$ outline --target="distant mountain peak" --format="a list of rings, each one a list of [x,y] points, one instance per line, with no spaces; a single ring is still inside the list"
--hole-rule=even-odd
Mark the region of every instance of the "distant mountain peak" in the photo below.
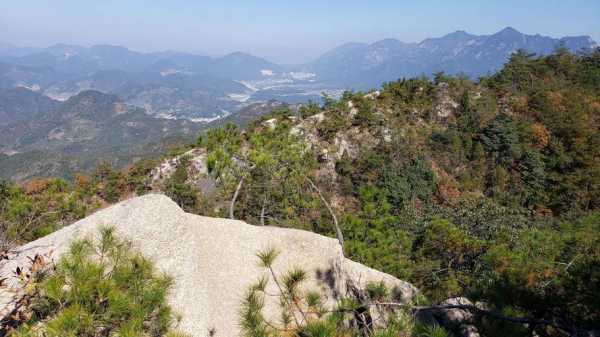
[[[258,56],[253,55],[245,52],[240,51],[236,51],[223,56],[217,59],[220,60],[229,60],[250,61],[257,61],[261,62],[270,63],[270,62]]]
[[[457,30],[457,31],[450,33],[444,36],[444,38],[454,38],[471,37],[475,35],[470,34],[464,30]]]
[[[260,57],[239,51],[237,51],[216,59],[214,61],[213,69],[219,69],[219,73],[218,76],[232,78],[237,80],[246,79],[254,79],[263,77],[263,71],[272,72],[278,72],[282,70],[280,66]]]
[[[523,35],[523,34],[514,28],[510,26],[508,26],[503,29],[495,34],[493,35],[502,36],[512,36]]]
[[[326,53],[308,65],[307,69],[316,74],[317,79],[340,85],[349,86],[360,89],[370,89],[382,82],[391,81],[399,78],[433,74],[441,70],[451,74],[465,73],[475,78],[500,69],[510,55],[520,48],[539,55],[549,55],[562,43],[571,52],[593,49],[597,44],[587,37],[566,37],[562,39],[539,35],[527,35],[509,26],[492,35],[474,35],[460,29],[444,36],[426,39],[418,43],[404,43],[394,39],[385,39],[360,48],[339,47]]]
[[[239,59],[256,60],[260,60],[267,61],[262,58],[258,56],[248,53],[240,51],[237,51],[230,53],[223,56],[219,59]]]
[[[374,44],[404,44],[404,43],[396,39],[392,38],[387,38],[375,42]]]
[[[236,51],[225,55],[224,57],[244,57],[253,56],[253,55],[240,51]]]

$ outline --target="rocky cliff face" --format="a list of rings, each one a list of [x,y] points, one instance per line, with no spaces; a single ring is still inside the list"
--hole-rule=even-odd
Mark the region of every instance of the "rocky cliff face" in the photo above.
[[[155,193],[125,201],[100,211],[70,226],[19,248],[0,269],[0,274],[5,280],[6,287],[0,290],[0,317],[4,315],[14,307],[14,300],[21,290],[13,273],[17,266],[27,264],[28,259],[38,254],[47,256],[55,261],[68,250],[70,243],[77,238],[95,235],[99,226],[112,225],[122,237],[129,239],[146,256],[156,263],[158,268],[172,276],[176,282],[170,296],[170,303],[182,317],[180,328],[194,336],[204,336],[214,331],[213,336],[239,336],[239,315],[241,302],[248,287],[262,277],[265,271],[259,265],[256,253],[271,248],[277,249],[280,253],[273,267],[276,272],[284,273],[295,267],[301,267],[307,272],[308,280],[303,286],[325,293],[330,304],[349,291],[349,282],[353,287],[364,288],[368,283],[382,281],[393,290],[397,301],[409,301],[418,291],[408,283],[344,258],[342,251],[336,240],[308,232],[290,229],[254,226],[238,221],[203,217],[186,213],[167,197]],[[265,315],[278,319],[279,307],[276,298],[266,298]],[[275,284],[268,284],[267,292],[277,293]]]

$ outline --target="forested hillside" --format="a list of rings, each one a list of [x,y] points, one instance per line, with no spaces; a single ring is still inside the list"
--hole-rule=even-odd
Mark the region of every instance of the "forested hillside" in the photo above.
[[[0,179],[15,180],[27,180],[37,177],[73,177],[76,172],[89,172],[102,161],[108,161],[117,167],[123,167],[136,160],[156,156],[167,149],[173,144],[180,144],[190,140],[203,128],[202,124],[184,120],[161,119],[150,116],[143,110],[126,104],[115,95],[109,95],[96,91],[85,91],[64,102],[54,101],[40,94],[21,88],[0,90],[0,101],[7,103],[0,107],[0,117],[5,117],[0,124]]]
[[[346,92],[340,100],[325,99],[325,105],[307,104],[296,111],[285,107],[257,120],[243,130],[232,124],[200,134],[197,143],[164,157],[172,164],[168,170],[155,168],[159,162],[141,162],[122,172],[103,165],[91,176],[79,175],[73,183],[60,180],[36,180],[23,185],[0,184],[0,222],[5,244],[25,242],[48,233],[104,205],[132,195],[158,190],[168,194],[187,211],[210,216],[230,216],[253,224],[301,228],[339,238],[348,257],[417,285],[432,303],[459,296],[482,302],[498,316],[476,316],[480,333],[485,336],[560,336],[600,329],[600,76],[600,51],[578,56],[560,49],[550,56],[538,57],[522,52],[515,53],[500,72],[477,81],[439,74],[432,78],[405,79],[384,84],[380,90],[368,93]]]

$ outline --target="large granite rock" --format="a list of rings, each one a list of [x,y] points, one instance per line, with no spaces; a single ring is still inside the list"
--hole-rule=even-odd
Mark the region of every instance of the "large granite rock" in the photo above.
[[[17,266],[27,264],[28,258],[38,254],[49,254],[55,260],[68,250],[70,242],[78,238],[98,235],[98,227],[111,224],[123,238],[128,238],[147,257],[154,261],[158,268],[174,277],[176,283],[168,299],[177,313],[182,315],[180,329],[195,336],[208,336],[211,331],[215,336],[230,337],[239,335],[239,319],[240,305],[247,288],[265,274],[265,270],[259,266],[256,253],[269,248],[276,248],[280,253],[273,267],[277,273],[283,273],[294,267],[300,267],[308,272],[309,280],[303,284],[307,290],[320,290],[327,295],[331,304],[338,297],[348,293],[350,283],[353,289],[364,287],[367,283],[383,281],[391,288],[399,301],[409,301],[417,291],[411,284],[344,258],[337,240],[308,232],[284,228],[252,226],[240,221],[204,217],[186,213],[164,195],[152,194],[118,203],[45,237],[20,247],[14,256],[0,268],[0,278],[8,277],[6,283],[9,287],[0,290],[0,316],[12,309],[11,302],[18,291],[18,283],[13,273]],[[279,306],[276,298],[267,298],[265,313],[274,319],[279,317]],[[272,281],[267,288],[268,292],[277,293]]]

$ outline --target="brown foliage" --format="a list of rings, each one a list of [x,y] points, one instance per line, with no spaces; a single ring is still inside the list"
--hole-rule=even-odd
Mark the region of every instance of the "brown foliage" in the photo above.
[[[41,193],[42,192],[48,187],[49,183],[47,179],[37,179],[30,181],[23,186],[25,193],[29,194],[29,195]]]
[[[75,177],[75,184],[78,189],[86,190],[91,184],[92,180],[89,176],[81,174],[77,174]]]
[[[438,194],[439,198],[445,202],[452,204],[460,197],[460,193],[458,183],[453,179],[441,179],[438,184]]]
[[[565,100],[563,95],[561,92],[551,91],[547,93],[548,101],[549,101],[556,111],[565,112],[566,112]]]
[[[550,132],[543,124],[539,123],[534,123],[531,128],[532,128],[533,133],[536,140],[536,148],[541,149],[547,146],[549,142],[550,138]]]
[[[519,97],[514,97],[511,102],[511,107],[514,112],[520,115],[527,116],[530,114],[529,105],[529,97],[527,96],[517,96]]]
[[[438,187],[437,196],[440,201],[445,203],[452,204],[461,196],[460,186],[456,179],[449,174],[435,162],[433,160],[431,163],[431,167],[438,179]]]

